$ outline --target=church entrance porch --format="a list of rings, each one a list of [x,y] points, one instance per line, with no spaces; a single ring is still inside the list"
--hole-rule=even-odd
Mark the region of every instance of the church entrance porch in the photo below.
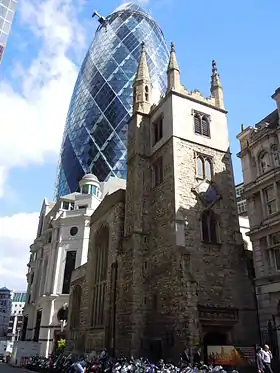
[[[232,340],[232,331],[233,327],[238,321],[238,309],[234,308],[226,308],[211,306],[198,306],[199,316],[199,320],[201,332],[201,342],[202,352],[201,356],[207,364],[209,363],[207,353],[207,346],[223,346],[231,344]]]

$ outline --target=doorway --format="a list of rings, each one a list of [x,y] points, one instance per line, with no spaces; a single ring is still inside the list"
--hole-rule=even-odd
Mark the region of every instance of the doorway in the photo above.
[[[162,357],[162,342],[159,338],[158,340],[152,340],[150,344],[150,355],[154,363],[158,362]]]
[[[207,346],[220,346],[227,345],[228,341],[227,335],[226,333],[218,332],[209,332],[207,333],[206,333],[203,339],[203,348],[204,356],[204,360],[208,365]]]

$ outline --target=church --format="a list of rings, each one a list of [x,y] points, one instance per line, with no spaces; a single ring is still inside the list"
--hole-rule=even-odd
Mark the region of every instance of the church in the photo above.
[[[252,346],[259,342],[256,304],[253,281],[249,273],[247,257],[239,227],[227,123],[227,112],[224,107],[223,92],[215,61],[212,62],[211,95],[206,98],[197,90],[189,91],[182,86],[180,79],[180,71],[172,43],[167,74],[168,87],[165,96],[156,104],[152,103],[152,89],[144,42],[133,89],[133,114],[128,125],[127,160],[127,186],[105,197],[91,216],[90,233],[87,262],[72,273],[69,307],[68,332],[69,345],[72,350],[78,352],[97,350],[106,347],[114,356],[141,356],[176,359],[185,347],[216,345]]]

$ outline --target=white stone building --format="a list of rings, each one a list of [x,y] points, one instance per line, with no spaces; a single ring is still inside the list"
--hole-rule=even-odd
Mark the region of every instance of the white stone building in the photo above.
[[[124,185],[126,181],[111,177],[106,183],[100,183],[94,175],[87,173],[80,182],[80,193],[73,193],[62,197],[55,203],[44,200],[40,215],[37,236],[31,247],[30,261],[28,265],[29,269],[27,276],[28,283],[27,296],[27,301],[24,308],[24,317],[22,333],[22,339],[36,341],[41,344],[41,354],[48,356],[52,351],[57,339],[64,336],[62,322],[58,312],[64,305],[68,304],[69,293],[72,271],[86,262],[87,258],[89,234],[90,228],[89,224],[91,216],[106,194],[110,194]]]
[[[241,183],[235,186],[235,188],[237,205],[237,209],[239,217],[239,221],[240,231],[242,235],[244,243],[245,248],[248,250],[252,251],[252,244],[250,239],[247,233],[249,233],[250,229],[250,227],[248,215],[247,204],[246,200],[243,196],[244,189],[244,185],[245,184]]]
[[[244,197],[247,201],[250,229],[249,236],[252,242],[256,278],[255,283],[258,302],[260,327],[263,341],[273,345],[274,353],[279,353],[280,339],[280,221],[280,123],[280,87],[272,97],[276,102],[278,108],[268,115],[253,127],[243,128],[237,137],[240,142],[241,150],[239,154],[242,165],[244,184]]]

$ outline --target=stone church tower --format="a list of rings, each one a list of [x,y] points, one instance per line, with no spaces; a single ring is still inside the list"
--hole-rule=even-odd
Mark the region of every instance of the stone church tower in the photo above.
[[[152,90],[144,43],[133,90],[133,115],[128,127],[127,181],[124,226],[124,239],[118,259],[118,280],[116,302],[116,353],[149,356],[177,357],[186,346],[235,344],[240,345],[252,345],[258,342],[257,321],[253,283],[248,276],[245,253],[239,227],[234,187],[233,172],[229,144],[226,111],[224,107],[222,87],[214,60],[212,64],[211,96],[205,99],[199,91],[188,92],[181,84],[179,68],[173,44],[171,45],[170,60],[167,73],[168,86],[166,94],[156,106],[151,103]]]

